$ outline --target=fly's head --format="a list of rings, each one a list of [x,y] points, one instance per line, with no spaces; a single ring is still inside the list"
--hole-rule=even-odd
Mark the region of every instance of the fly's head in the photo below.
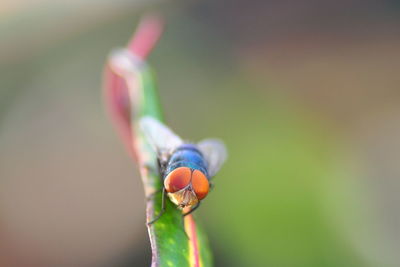
[[[209,183],[207,178],[201,171],[197,170],[193,170],[187,167],[179,167],[168,174],[164,181],[164,186],[167,192],[169,197],[174,204],[181,208],[190,207],[194,206],[201,200],[205,198],[208,193],[209,189]]]
[[[168,193],[168,195],[172,202],[178,206],[180,208],[191,207],[197,204],[199,201],[195,193],[192,188],[189,185],[188,187],[172,193]]]

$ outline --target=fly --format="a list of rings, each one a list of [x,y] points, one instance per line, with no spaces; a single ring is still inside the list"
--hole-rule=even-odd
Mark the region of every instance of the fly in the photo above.
[[[140,120],[140,127],[146,139],[157,153],[159,164],[159,171],[163,182],[162,197],[162,206],[160,214],[148,224],[151,224],[158,220],[165,211],[165,194],[179,208],[185,211],[184,216],[188,215],[198,208],[201,202],[207,195],[210,189],[210,181],[216,174],[226,159],[227,154],[225,146],[220,140],[214,139],[206,139],[196,144],[185,142],[169,128],[153,117],[145,117]]]

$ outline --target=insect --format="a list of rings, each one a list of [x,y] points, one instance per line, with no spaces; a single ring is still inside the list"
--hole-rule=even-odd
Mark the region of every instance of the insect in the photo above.
[[[158,220],[165,211],[165,194],[167,194],[171,201],[181,209],[185,211],[184,216],[188,215],[198,208],[202,200],[206,197],[209,192],[211,184],[211,179],[218,171],[226,159],[227,155],[225,146],[220,140],[214,139],[206,139],[196,144],[185,142],[169,128],[153,117],[143,117],[139,123],[142,131],[146,139],[157,153],[158,157],[159,169],[160,174],[163,181],[162,198],[162,206],[160,214],[148,224],[151,224]]]

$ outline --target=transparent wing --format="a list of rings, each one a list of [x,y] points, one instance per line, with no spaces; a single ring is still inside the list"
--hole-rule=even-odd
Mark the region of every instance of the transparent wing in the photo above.
[[[226,148],[223,142],[217,139],[206,139],[197,144],[197,145],[199,149],[203,154],[208,164],[208,169],[210,177],[213,177],[218,171],[227,158],[227,153]]]
[[[179,146],[183,143],[182,139],[178,136],[169,128],[165,125],[156,119],[152,117],[147,116],[142,118],[139,123],[140,128],[144,134],[146,139],[155,150],[160,153],[166,153],[170,152]]]

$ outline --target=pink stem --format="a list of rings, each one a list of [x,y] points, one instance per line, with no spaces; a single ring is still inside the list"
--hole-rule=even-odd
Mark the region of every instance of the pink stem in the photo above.
[[[133,158],[137,159],[132,142],[131,115],[131,103],[129,99],[129,91],[125,79],[114,72],[110,66],[106,66],[105,73],[105,92],[106,106],[117,129],[122,139],[124,144]],[[142,17],[137,29],[127,47],[130,52],[142,60],[145,60],[152,50],[162,34],[164,22],[160,18],[154,15]]]
[[[144,60],[146,59],[158,41],[162,33],[164,27],[164,23],[159,16],[153,15],[148,15],[141,20],[135,34],[134,35],[128,45],[128,49],[134,54],[141,59]]]

